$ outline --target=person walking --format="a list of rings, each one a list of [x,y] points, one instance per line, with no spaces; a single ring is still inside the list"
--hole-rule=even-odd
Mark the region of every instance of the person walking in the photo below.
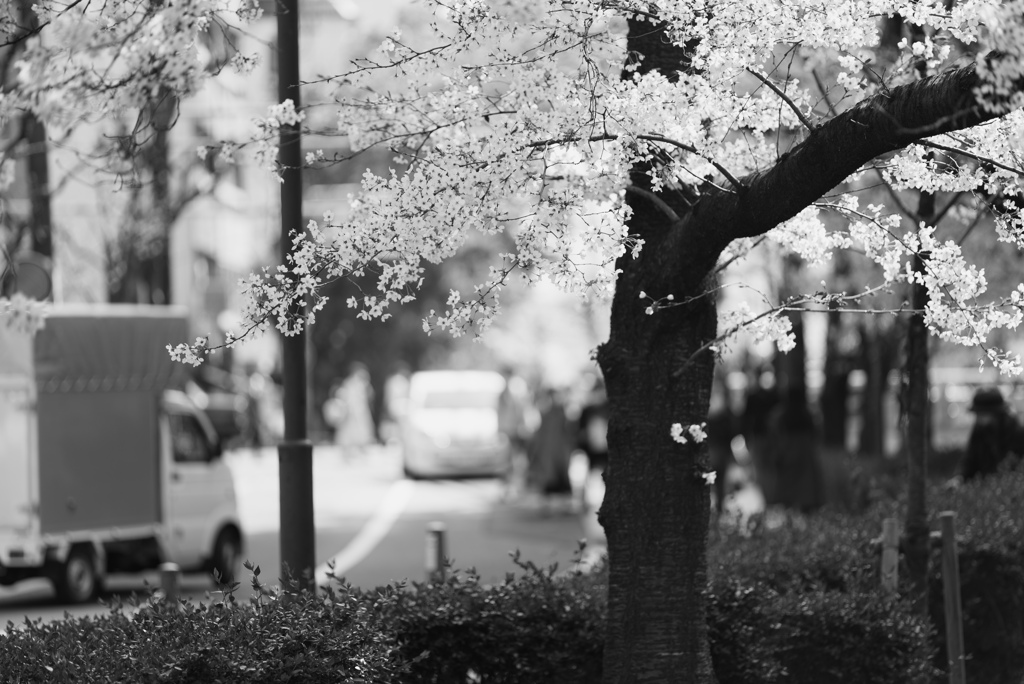
[[[530,434],[527,417],[527,410],[529,405],[528,388],[525,381],[510,367],[504,367],[501,374],[505,380],[505,385],[498,399],[498,431],[505,438],[509,449],[509,463],[503,478],[504,487],[503,498],[508,501],[519,495],[524,486],[523,482],[527,468],[527,447]]]
[[[1024,454],[1024,430],[1015,415],[1012,414],[1000,390],[994,387],[980,389],[975,393],[969,410],[975,414],[975,422],[970,435],[961,468],[961,477],[965,481],[993,474],[997,472],[1001,464],[1009,457],[1018,457]]]
[[[531,437],[528,446],[528,457],[529,461],[528,482],[541,496],[544,510],[549,511],[558,499],[564,499],[571,506],[572,485],[569,475],[570,456],[574,445],[573,434],[563,401],[555,389],[549,387],[543,389],[538,398],[537,407],[540,413],[540,424]]]
[[[588,495],[592,487],[600,485],[600,480],[596,483],[592,480],[601,478],[608,463],[608,444],[607,439],[609,412],[605,386],[598,375],[594,380],[578,419],[578,448],[586,455],[588,463],[588,472],[580,492],[581,508],[585,510],[591,505]]]
[[[376,443],[375,426],[372,415],[371,406],[373,395],[369,372],[362,363],[352,363],[352,368],[345,380],[335,387],[330,398],[323,408],[325,420],[335,429],[335,442],[340,448],[342,456],[346,461],[354,457],[364,455],[367,449]]]

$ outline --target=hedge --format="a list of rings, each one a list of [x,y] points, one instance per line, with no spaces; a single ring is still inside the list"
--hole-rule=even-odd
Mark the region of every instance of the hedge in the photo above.
[[[955,511],[968,680],[994,684],[1020,684],[1024,677],[1024,471],[1019,468],[953,488],[941,482],[931,483],[927,495],[933,541],[930,562],[929,614],[935,629],[932,641],[936,667],[946,670],[945,624],[938,514],[946,510]],[[896,500],[878,501],[857,516],[827,511],[814,516],[791,516],[783,527],[769,531],[754,525],[743,534],[725,535],[708,553],[711,578],[738,577],[745,583],[757,583],[783,594],[798,594],[819,588],[846,593],[873,591],[880,583],[879,539],[884,518],[904,519],[905,503],[902,495]],[[900,593],[909,591],[906,567],[900,563]]]
[[[0,673],[4,682],[253,682],[494,683],[593,682],[600,680],[605,629],[607,574],[602,568],[585,575],[521,563],[522,573],[495,586],[483,586],[472,572],[455,574],[443,583],[386,586],[364,592],[341,583],[326,596],[282,594],[254,582],[256,599],[238,603],[229,590],[226,599],[174,609],[157,602],[138,608],[117,605],[105,616],[27,624],[0,638]],[[875,684],[941,681],[944,647],[939,555],[933,558],[931,609],[935,630],[913,613],[905,602],[880,590],[878,574],[881,520],[902,510],[899,501],[877,504],[856,518],[826,511],[811,517],[794,517],[779,529],[758,528],[716,539],[709,553],[708,609],[711,650],[720,684],[867,682]],[[1011,473],[954,490],[933,488],[928,497],[932,511],[957,510],[969,680],[997,684],[1020,684],[1024,668],[1024,473]]]
[[[716,584],[709,601],[710,643],[718,684],[827,684],[841,682],[883,684],[925,683],[938,674],[932,664],[931,630],[924,620],[912,614],[908,605],[879,591],[846,593],[817,587],[798,593],[780,591],[772,586],[746,583],[738,579],[730,579]]]

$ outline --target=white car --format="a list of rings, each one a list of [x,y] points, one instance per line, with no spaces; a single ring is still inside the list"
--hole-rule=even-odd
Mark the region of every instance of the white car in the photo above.
[[[485,475],[501,475],[510,467],[511,451],[507,437],[500,432],[498,416],[499,399],[505,387],[505,380],[499,373],[490,371],[420,371],[410,377],[408,402],[400,422],[404,472],[410,478]]]

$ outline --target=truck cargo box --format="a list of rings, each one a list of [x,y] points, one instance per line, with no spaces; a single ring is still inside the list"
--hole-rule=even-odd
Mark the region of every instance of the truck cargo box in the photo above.
[[[29,369],[35,385],[38,450],[39,515],[42,534],[104,528],[150,525],[161,521],[158,403],[163,390],[182,386],[187,372],[169,358],[165,345],[187,339],[187,313],[181,308],[115,305],[55,306],[32,342]]]

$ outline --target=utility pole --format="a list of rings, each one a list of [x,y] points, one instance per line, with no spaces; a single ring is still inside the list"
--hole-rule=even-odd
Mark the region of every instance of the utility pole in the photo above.
[[[312,477],[312,446],[308,439],[306,336],[304,331],[296,335],[282,337],[282,359],[284,424],[284,438],[279,447],[280,550],[282,579],[293,578],[303,588],[314,589],[315,547]],[[280,128],[279,159],[283,181],[281,185],[281,223],[280,248],[282,264],[286,264],[292,243],[289,232],[303,228],[301,173],[302,164],[300,124],[282,124]],[[299,0],[277,0],[278,101],[292,100],[296,111],[300,111],[299,42]],[[305,316],[305,303],[298,303],[292,311],[293,316]]]

